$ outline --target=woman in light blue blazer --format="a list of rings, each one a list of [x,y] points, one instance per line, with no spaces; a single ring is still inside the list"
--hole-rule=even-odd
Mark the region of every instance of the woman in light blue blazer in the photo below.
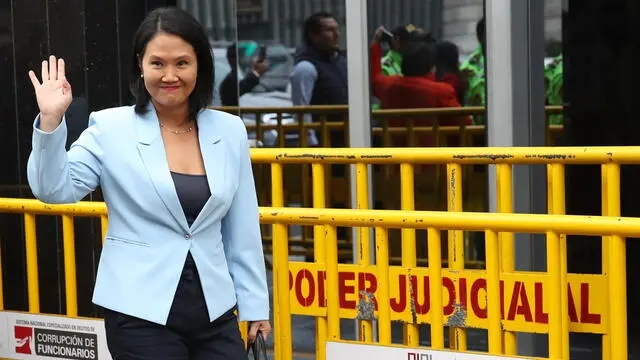
[[[87,128],[67,152],[65,148],[67,133],[64,114],[72,99],[72,89],[65,76],[65,62],[52,56],[42,63],[41,81],[30,71],[40,112],[34,123],[33,149],[28,162],[28,180],[34,195],[45,203],[72,203],[80,200],[100,185],[108,208],[109,224],[96,279],[93,302],[104,308],[107,340],[112,357],[117,360],[142,359],[247,359],[234,312],[237,308],[239,320],[250,322],[249,340],[254,339],[258,331],[267,336],[271,329],[269,321],[269,297],[258,216],[258,207],[250,159],[247,133],[242,121],[236,116],[206,109],[212,97],[213,67],[208,40],[199,23],[188,14],[176,8],[162,8],[152,11],[140,26],[134,40],[131,89],[136,99],[135,106],[113,108],[91,113]]]

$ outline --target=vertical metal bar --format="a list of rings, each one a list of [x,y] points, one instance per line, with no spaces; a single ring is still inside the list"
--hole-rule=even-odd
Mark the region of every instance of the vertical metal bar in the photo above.
[[[487,302],[489,325],[488,324],[489,353],[494,355],[503,354],[503,338],[501,324],[500,277],[500,255],[498,241],[498,236],[496,232],[492,230],[485,231],[486,247],[487,291]]]
[[[285,147],[286,136],[286,132],[284,130],[282,121],[283,116],[281,111],[278,111],[276,115],[277,117],[277,126],[278,142],[280,147],[283,148]]]
[[[328,340],[339,340],[340,338],[339,292],[334,290],[338,288],[338,263],[337,240],[337,234],[336,227],[331,225],[325,225],[325,232],[326,262],[326,273],[327,289],[330,289],[334,291],[328,291],[327,298],[327,306]]]
[[[562,320],[562,335],[563,355],[565,359],[569,359],[570,354],[569,337],[569,319],[568,296],[567,263],[567,251],[566,234],[559,234],[560,250],[560,272],[561,282],[560,297]],[[565,206],[565,176],[564,171],[565,169],[563,164],[551,164],[546,166],[548,167],[547,176],[551,176],[550,183],[551,202],[549,205],[549,214],[564,215],[566,211]]]
[[[25,238],[25,245],[26,259],[28,292],[29,312],[35,314],[40,313],[39,282],[38,257],[37,250],[36,227],[36,220],[34,214],[25,213],[24,216]]]
[[[462,166],[459,164],[447,164],[447,211],[462,212],[463,208],[462,173]],[[464,239],[464,232],[459,230],[448,230],[448,265],[450,269],[457,270],[464,270],[465,264]],[[461,351],[467,351],[467,334],[465,329],[461,328],[451,328],[449,340],[451,349]]]
[[[620,207],[615,208],[613,207],[610,208],[607,190],[609,186],[608,184],[607,167],[604,163],[601,167],[601,193],[602,199],[601,203],[602,208],[601,212],[602,216],[620,216]],[[601,246],[602,248],[602,274],[605,275],[606,283],[606,293],[611,293],[610,272],[610,248],[611,236],[602,236]],[[611,360],[612,353],[611,346],[611,323],[609,320],[608,324],[608,328],[602,339],[602,350],[603,360]],[[619,201],[620,193],[614,194],[618,199],[618,205],[620,201]],[[609,312],[609,318],[611,315]]]
[[[559,234],[552,232],[548,232],[546,244],[547,248],[547,275],[549,279],[549,305],[549,357],[552,359],[563,359],[563,348],[562,307],[561,300],[563,291],[567,291],[567,287],[562,285],[560,256],[561,250]],[[552,189],[552,185],[547,188]]]
[[[100,217],[101,230],[101,234],[102,238],[101,239],[103,245],[107,234],[108,226],[108,217],[105,215],[104,215]]]
[[[308,146],[308,136],[309,130],[307,125],[308,125],[304,120],[304,114],[299,112],[295,114],[298,127],[300,146],[304,148]]]
[[[387,228],[375,227],[376,253],[376,261],[378,284],[378,327],[379,343],[383,345],[387,345],[391,344],[391,325],[390,316],[389,283],[389,261],[388,238],[388,232]]]
[[[428,259],[430,292],[431,304],[431,347],[434,349],[444,349],[443,309],[442,300],[442,267],[441,238],[439,229],[428,228]]]
[[[312,164],[313,208],[326,208],[325,195],[325,178],[324,165],[321,163],[314,163]],[[327,317],[316,317],[316,355],[319,360],[324,360],[326,357],[326,348],[325,348],[328,330]],[[314,228],[314,248],[315,262],[326,266],[326,252],[324,246],[325,241],[324,230],[324,226],[316,225]]]
[[[610,332],[611,350],[611,358],[624,360],[628,358],[627,346],[628,346],[626,318],[627,320],[627,300],[626,277],[626,247],[625,238],[619,235],[615,234],[610,238],[609,251],[609,263],[610,267],[609,278],[610,289],[611,293],[616,295],[609,298],[609,312],[611,328]],[[607,203],[610,216],[620,216],[620,164],[610,163],[606,165],[607,187]]]
[[[369,209],[369,190],[368,165],[364,163],[358,163],[356,166],[356,209]],[[358,264],[362,266],[367,266],[371,264],[370,237],[370,228],[357,228],[357,238],[358,260]],[[360,341],[371,342],[373,341],[373,325],[371,321],[367,320],[361,320],[359,323],[359,337]]]
[[[277,295],[274,312],[276,319],[274,322],[278,340],[276,343],[276,358],[283,359],[288,359],[292,358],[290,299],[288,283],[289,283],[288,244],[288,229],[286,224],[277,223],[273,225],[273,240],[272,244],[274,261],[273,259],[274,288]],[[283,186],[283,173],[282,164],[276,163],[271,164],[272,176],[272,202],[274,207],[284,207]]]
[[[512,164],[496,164],[497,191],[497,210],[501,213],[513,213],[513,189]],[[499,234],[499,246],[501,253],[501,270],[504,272],[511,272],[515,270],[515,260],[514,237],[514,233],[505,233],[503,232]],[[514,332],[504,331],[504,337],[505,355],[517,355],[517,338]]]
[[[74,225],[73,218],[69,215],[62,215],[63,237],[65,282],[66,310],[66,315],[70,317],[78,317],[77,302],[77,290],[76,269],[75,248]]]
[[[407,211],[415,210],[414,165],[409,163],[403,163],[400,165],[401,179],[401,209]],[[403,228],[401,231],[402,253],[402,266],[405,268],[416,268],[416,230],[411,228]],[[417,324],[404,323],[404,341],[405,345],[415,347],[419,345],[419,330]]]

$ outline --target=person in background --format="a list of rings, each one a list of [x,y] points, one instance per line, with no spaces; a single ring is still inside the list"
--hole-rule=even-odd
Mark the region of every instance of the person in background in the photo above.
[[[553,105],[560,106],[564,104],[563,97],[563,79],[564,81],[563,72],[563,55],[561,54],[554,58],[545,68],[546,103],[549,105]],[[561,114],[548,115],[549,125],[563,125],[563,115]]]
[[[382,70],[384,75],[402,75],[401,67],[402,65],[402,55],[409,45],[411,41],[411,33],[407,28],[410,26],[399,26],[390,32],[393,36],[389,44],[390,48],[389,50],[382,59]]]
[[[448,84],[431,80],[429,76],[435,66],[435,56],[433,46],[423,42],[419,42],[412,45],[403,56],[402,69],[403,76],[396,75],[390,76],[385,76],[382,71],[380,63],[382,52],[380,41],[383,31],[382,27],[376,32],[374,41],[370,47],[370,60],[371,67],[370,71],[373,94],[381,100],[381,109],[400,109],[446,107],[460,107],[456,92],[452,86]],[[456,125],[469,124],[470,120],[463,116],[434,118],[432,117],[417,119],[415,126],[432,126],[437,122],[441,125]],[[393,137],[393,146],[406,146],[406,135]],[[431,146],[433,142],[432,136],[421,136],[418,146]],[[389,126],[404,126],[405,119],[394,119],[389,121]]]
[[[486,21],[484,17],[476,23],[476,34],[478,41],[478,47],[471,55],[469,59],[462,64],[461,69],[468,82],[468,87],[464,102],[466,106],[486,106],[486,90],[485,67]],[[474,123],[480,125],[484,125],[486,121],[486,116],[474,116]]]
[[[435,49],[436,53],[435,68],[435,72],[430,74],[430,78],[436,81],[447,83],[453,87],[456,93],[459,103],[464,106],[465,102],[465,97],[467,90],[467,82],[463,72],[460,71],[459,54],[459,50],[456,44],[448,41],[443,41],[436,43]]]
[[[223,106],[238,106],[239,98],[246,93],[250,92],[252,89],[260,83],[260,78],[269,68],[268,62],[264,59],[254,58],[253,61],[252,71],[247,74],[242,80],[238,81],[237,45],[234,43],[227,48],[227,59],[232,71],[225,77],[220,86],[220,93],[221,101]]]
[[[90,113],[88,127],[66,152],[67,124],[65,114],[73,98],[71,86],[67,80],[64,61],[53,56],[42,63],[41,82],[33,71],[29,72],[40,112],[34,121],[31,153],[27,165],[28,181],[34,195],[43,202],[52,204],[75,203],[100,186],[108,209],[109,221],[97,273],[93,302],[105,310],[104,323],[108,349],[114,360],[195,360],[216,359],[247,360],[247,355],[237,321],[250,321],[249,342],[256,338],[258,330],[266,337],[271,329],[269,321],[269,295],[259,222],[258,205],[249,151],[247,131],[241,119],[231,114],[207,109],[213,95],[214,71],[209,42],[200,24],[189,14],[175,7],[156,9],[149,13],[136,32],[130,62],[130,87],[135,99],[135,105],[107,109]]]
[[[347,61],[345,52],[340,49],[340,37],[339,24],[331,14],[324,12],[319,12],[306,19],[304,23],[304,43],[296,52],[294,57],[295,65],[290,76],[292,99],[293,105],[301,106],[314,105],[348,105],[348,84]],[[328,145],[332,147],[345,147],[345,129],[331,130]],[[342,113],[335,115],[327,115],[327,121],[344,121]],[[320,121],[319,117],[315,115],[311,117],[306,116],[304,121]],[[315,137],[311,135],[309,143],[316,142]]]

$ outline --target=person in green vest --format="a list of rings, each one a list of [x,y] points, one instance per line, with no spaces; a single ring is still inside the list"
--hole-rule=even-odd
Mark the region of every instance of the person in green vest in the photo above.
[[[483,17],[476,25],[476,34],[479,44],[477,48],[465,62],[461,66],[461,72],[466,78],[468,86],[463,106],[486,106],[486,88],[485,65],[486,22]],[[485,125],[486,121],[486,116],[474,116],[473,120],[475,125]]]
[[[554,58],[545,68],[546,101],[548,105],[563,105],[563,57],[562,54]],[[549,125],[563,125],[563,116],[559,114],[549,116]]]

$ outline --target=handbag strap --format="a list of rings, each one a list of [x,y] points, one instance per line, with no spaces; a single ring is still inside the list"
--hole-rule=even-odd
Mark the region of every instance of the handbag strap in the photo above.
[[[247,354],[252,353],[255,360],[259,360],[259,355],[262,353],[264,360],[268,360],[267,353],[266,344],[263,336],[261,331],[258,331],[255,339],[253,343],[248,343],[246,350]]]

